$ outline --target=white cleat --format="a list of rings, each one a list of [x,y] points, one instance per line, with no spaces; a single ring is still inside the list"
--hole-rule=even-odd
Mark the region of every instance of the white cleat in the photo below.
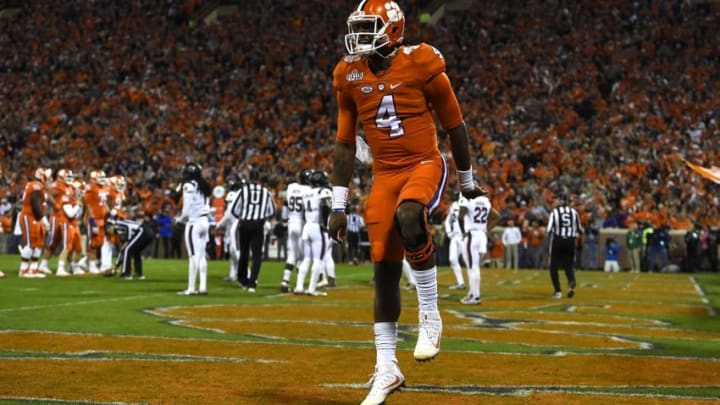
[[[37,270],[24,270],[26,271],[22,271],[19,273],[19,277],[24,278],[44,278],[47,276]]]
[[[0,278],[5,278],[7,277],[5,273],[1,271],[0,272]]]
[[[307,295],[314,296],[327,296],[327,293],[322,291],[311,291],[309,290],[305,292]]]
[[[480,297],[476,297],[471,294],[469,294],[466,296],[459,300],[462,304],[469,305],[476,305],[481,303],[481,301]]]
[[[82,276],[88,274],[79,267],[75,269],[74,268],[72,275],[77,276]]]
[[[368,384],[370,387],[370,392],[360,405],[375,405],[384,404],[388,396],[405,385],[405,379],[398,366],[395,362],[376,366],[375,371]]]
[[[195,295],[199,294],[196,291],[187,289],[185,290],[184,290],[177,292],[177,295],[186,296]]]
[[[39,266],[38,271],[46,275],[51,275],[52,273],[51,269],[50,269],[47,267],[40,267]]]
[[[329,285],[329,283],[327,279],[327,277],[323,277],[317,284],[317,288],[320,288],[325,287]]]
[[[439,311],[421,311],[419,313],[419,322],[418,339],[414,351],[414,358],[418,361],[429,361],[435,358],[438,354],[440,350],[440,343],[442,332],[442,322]]]
[[[463,290],[466,288],[465,284],[456,284],[448,287],[451,290]]]
[[[67,277],[72,275],[72,274],[64,269],[61,268],[56,271],[56,276],[61,277]]]
[[[24,270],[26,271],[21,271],[19,275],[23,278],[43,278],[48,277],[44,274],[37,270]]]

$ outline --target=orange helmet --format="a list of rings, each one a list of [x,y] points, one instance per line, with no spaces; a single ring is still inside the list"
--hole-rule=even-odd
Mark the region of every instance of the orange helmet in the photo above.
[[[110,176],[109,181],[110,184],[116,191],[121,192],[125,191],[126,187],[126,181],[124,177],[120,175]]]
[[[57,177],[58,181],[60,181],[68,185],[71,185],[73,181],[74,176],[72,170],[68,169],[60,169],[57,173]]]
[[[90,181],[96,183],[100,185],[105,185],[107,182],[107,178],[105,172],[102,170],[94,170],[90,172]]]
[[[346,49],[350,55],[369,55],[384,47],[393,47],[401,44],[403,40],[405,21],[403,12],[395,1],[377,0],[362,0],[347,19],[348,32],[345,36]]]
[[[34,174],[34,178],[43,183],[45,183],[51,178],[52,174],[52,169],[44,167],[40,167],[35,170]]]

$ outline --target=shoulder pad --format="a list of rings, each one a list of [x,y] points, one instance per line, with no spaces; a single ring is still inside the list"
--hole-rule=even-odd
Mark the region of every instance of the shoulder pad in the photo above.
[[[326,188],[321,188],[319,192],[321,198],[332,198],[332,192],[330,189]]]
[[[197,189],[196,188],[195,184],[191,182],[188,182],[183,184],[183,191],[186,192],[193,192]]]
[[[402,52],[411,59],[414,65],[418,67],[420,71],[425,73],[430,78],[445,71],[446,63],[442,53],[436,48],[426,43],[420,43],[419,45],[407,46],[402,47]]]

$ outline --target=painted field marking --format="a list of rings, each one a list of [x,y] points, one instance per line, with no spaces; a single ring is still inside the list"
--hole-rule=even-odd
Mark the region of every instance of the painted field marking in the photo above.
[[[0,309],[0,313],[4,313],[24,311],[42,309],[62,307],[76,306],[101,303],[125,301],[161,296],[166,296],[168,293],[160,293],[156,294],[111,298],[106,298],[93,300],[79,301],[72,301],[64,303],[60,303],[44,305],[25,306],[19,307]]]
[[[717,400],[717,397],[708,397],[670,394],[637,393],[621,392],[612,392],[612,390],[639,389],[674,389],[678,386],[672,385],[634,386],[600,386],[581,385],[549,386],[531,385],[513,386],[495,385],[489,386],[479,385],[445,386],[422,384],[407,385],[400,390],[404,392],[462,394],[467,395],[477,395],[523,397],[527,397],[537,393],[548,393],[594,395],[602,396],[617,397],[661,398],[674,399],[705,400]],[[368,384],[348,383],[344,384],[320,384],[321,387],[330,388],[344,388],[365,390],[369,388]],[[689,388],[706,388],[705,386],[699,387],[685,386]]]
[[[704,292],[702,288],[697,281],[696,278],[691,276],[689,279],[698,295],[699,295],[701,300],[705,305],[709,316],[716,316],[717,314],[713,307],[709,305],[709,301]]]
[[[111,402],[104,402],[85,400],[67,400],[56,398],[38,397],[34,397],[0,396],[0,399],[10,401],[27,402],[34,403],[38,402],[45,403],[72,404],[82,404],[105,405],[135,405],[139,403],[119,402],[115,401]]]
[[[63,361],[116,362],[131,361],[154,362],[167,362],[190,363],[194,362],[227,363],[232,363],[236,364],[245,363],[276,364],[283,364],[288,362],[284,360],[280,360],[259,358],[246,358],[215,356],[201,356],[170,354],[164,354],[133,352],[84,351],[76,353],[68,353],[64,356],[0,356],[0,360],[5,361]],[[95,355],[112,354],[122,354],[124,353],[134,354],[137,356],[115,357],[98,357]]]

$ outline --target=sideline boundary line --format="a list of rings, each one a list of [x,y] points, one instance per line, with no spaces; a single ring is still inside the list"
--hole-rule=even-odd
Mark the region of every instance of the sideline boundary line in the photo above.
[[[705,389],[718,389],[718,386],[695,386],[691,385],[679,386],[675,385],[671,386],[660,385],[656,386],[591,386],[587,385],[547,386],[528,385],[512,386],[498,385],[494,386],[480,385],[446,386],[422,384],[406,385],[401,391],[421,393],[448,393],[466,395],[485,395],[494,396],[529,397],[534,394],[550,393],[626,397],[659,398],[717,401],[718,397],[680,395],[672,394],[662,394],[623,392],[614,392],[610,390],[635,389],[641,390],[690,388]],[[345,384],[319,384],[325,388],[345,388],[365,390],[369,388],[367,384],[347,383]]]

